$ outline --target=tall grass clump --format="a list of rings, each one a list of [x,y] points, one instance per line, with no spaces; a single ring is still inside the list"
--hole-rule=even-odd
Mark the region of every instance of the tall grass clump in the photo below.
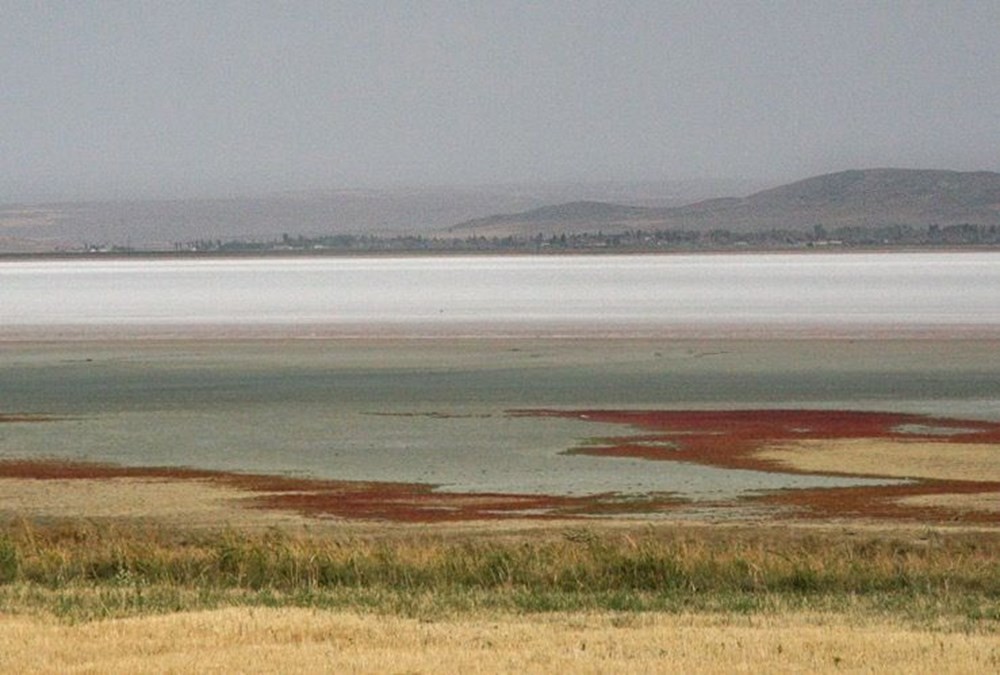
[[[79,523],[59,526],[8,526],[0,532],[0,594],[6,607],[44,607],[60,615],[99,616],[242,604],[333,606],[408,613],[489,608],[541,611],[608,609],[620,611],[755,611],[769,607],[830,608],[865,605],[872,611],[919,614],[950,613],[988,619],[1000,598],[1000,534],[913,535],[899,538],[798,533],[779,529],[655,528],[605,531],[549,530],[504,537],[415,533],[380,537],[375,525],[371,535],[291,534],[287,532],[189,531]]]
[[[0,584],[5,584],[13,582],[17,580],[19,576],[19,554],[18,549],[12,540],[7,536],[0,536]]]

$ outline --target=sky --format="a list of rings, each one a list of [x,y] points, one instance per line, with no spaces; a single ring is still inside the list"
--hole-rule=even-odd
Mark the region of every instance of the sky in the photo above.
[[[850,168],[895,167],[999,171],[1000,163],[1000,2],[840,1],[505,1],[176,1],[0,0],[0,203],[49,199],[211,196],[302,189],[552,182],[723,179],[791,180]]]

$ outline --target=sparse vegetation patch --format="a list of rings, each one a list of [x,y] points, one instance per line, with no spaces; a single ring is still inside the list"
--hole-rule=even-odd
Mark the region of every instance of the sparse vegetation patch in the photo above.
[[[368,534],[211,531],[78,522],[44,525],[7,523],[0,539],[0,601],[4,612],[49,613],[70,621],[245,605],[337,608],[407,615],[447,615],[484,610],[531,612],[614,610],[632,612],[724,612],[825,611],[901,616],[918,624],[1000,622],[1000,538],[994,533],[901,532],[893,535],[791,530],[767,527],[756,530],[702,527],[558,528],[527,532],[497,530],[493,535],[430,533],[406,529],[380,535],[376,527]]]

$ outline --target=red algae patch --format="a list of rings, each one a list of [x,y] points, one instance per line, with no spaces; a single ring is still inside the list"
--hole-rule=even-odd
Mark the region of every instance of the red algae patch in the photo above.
[[[645,433],[634,435],[601,439],[593,444],[568,450],[568,454],[643,458],[653,460],[684,461],[723,467],[758,470],[786,469],[775,460],[762,457],[759,451],[768,446],[817,440],[864,439],[937,442],[951,444],[1000,444],[1000,423],[951,419],[899,413],[809,410],[765,410],[726,411],[623,411],[601,410],[571,411],[547,410],[517,410],[510,413],[515,416],[559,417],[609,424],[627,425]],[[801,471],[801,473],[832,473],[828,471],[815,472]]]
[[[132,467],[96,463],[25,460],[0,461],[0,480],[44,481],[51,486],[130,480],[130,491],[139,490],[156,482],[203,483],[207,488],[225,488],[239,507],[294,513],[308,517],[424,523],[480,520],[565,518],[614,513],[627,513],[638,508],[637,502],[617,499],[613,495],[585,497],[503,494],[473,494],[436,492],[433,486],[420,484],[321,480],[252,474],[227,473],[184,468]],[[678,503],[665,497],[641,502],[642,512],[672,509]],[[84,517],[107,511],[105,504],[89,509],[81,503],[77,515]],[[102,491],[97,499],[114,499],[114,492]],[[59,499],[58,488],[49,492],[51,500]],[[155,518],[156,513],[142,513]]]
[[[908,482],[873,486],[791,489],[696,506],[662,494],[627,498],[611,494],[588,496],[444,492],[429,484],[367,481],[344,481],[160,467],[136,467],[80,462],[14,460],[0,461],[0,479],[49,482],[78,487],[88,481],[126,481],[133,492],[155,482],[180,482],[224,490],[226,502],[239,508],[312,518],[420,523],[668,514],[684,517],[693,508],[709,517],[735,509],[758,509],[762,518],[888,520],[939,523],[997,524],[1000,493],[1000,423],[883,412],[806,410],[670,411],[640,410],[539,410],[510,411],[510,415],[566,418],[627,426],[633,433],[599,439],[565,453],[692,463],[722,468],[798,474],[903,478]],[[1,421],[45,421],[32,416],[6,415]],[[113,491],[103,490],[96,499],[114,499]],[[81,504],[79,515],[87,517],[86,504]]]
[[[988,504],[1000,491],[1000,423],[883,412],[879,411],[765,410],[712,411],[518,410],[512,415],[548,416],[626,425],[640,432],[634,435],[603,438],[567,453],[695,463],[725,468],[821,475],[902,477],[914,480],[903,485],[788,490],[753,498],[755,502],[794,509],[797,515],[810,518],[879,518],[986,523],[997,523],[996,508],[976,508],[976,504]]]
[[[0,423],[36,423],[52,421],[57,421],[64,418],[56,417],[51,415],[35,413],[0,413]]]

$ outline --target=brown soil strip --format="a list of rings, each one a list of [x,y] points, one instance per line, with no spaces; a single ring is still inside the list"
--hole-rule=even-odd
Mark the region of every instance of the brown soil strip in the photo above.
[[[889,458],[884,471],[857,471],[846,461],[841,470],[806,470],[765,450],[780,446],[811,447],[818,452],[843,440],[871,441],[875,450],[884,442],[932,444],[943,447],[995,447],[1000,464],[1000,423],[985,422],[896,413],[806,410],[672,411],[558,410],[519,410],[512,415],[548,416],[626,425],[643,433],[600,439],[599,443],[567,451],[572,454],[689,462],[727,468],[809,474],[899,477]],[[989,495],[1000,493],[1000,483],[988,473],[980,480],[942,480],[925,477],[905,485],[795,490],[766,495],[753,500],[767,505],[793,508],[803,518],[869,518],[940,522],[997,523],[996,509],[974,509],[973,504],[989,501]],[[951,495],[973,495],[959,509]]]
[[[826,474],[846,472],[850,474],[914,479],[983,482],[1000,482],[1000,445],[988,443],[971,444],[942,441],[863,439],[808,440],[766,446],[755,454],[758,458],[776,462],[785,469]]]
[[[31,413],[7,413],[9,414],[0,413],[0,423],[35,423],[53,421],[59,420],[64,418],[56,417],[51,415]]]
[[[931,506],[944,508],[954,511],[976,511],[995,514],[1000,523],[1000,492],[991,492],[960,494],[920,495],[912,497],[902,498],[901,502],[906,505],[919,506]]]
[[[854,518],[882,520],[900,520],[933,523],[998,524],[998,513],[969,507],[976,502],[970,499],[963,507],[948,506],[948,498],[953,496],[986,497],[1000,494],[1000,483],[952,481],[921,481],[912,484],[874,487],[861,487],[787,491],[765,496],[760,500],[768,504],[795,508],[801,517],[809,519]],[[933,497],[945,498],[944,502],[931,499]]]
[[[611,513],[626,513],[640,507],[637,502],[616,500],[613,496],[575,497],[504,494],[471,494],[436,492],[432,485],[418,484],[320,480],[163,467],[129,467],[93,463],[28,460],[0,461],[0,478],[54,481],[86,481],[120,479],[124,478],[169,481],[199,481],[248,493],[244,504],[252,508],[288,511],[311,517],[376,520],[419,523],[479,520],[524,519],[548,519]],[[678,503],[666,497],[641,502],[642,512],[672,509]]]
[[[0,522],[9,514],[31,521],[54,521],[86,519],[95,521],[122,520],[151,522],[186,528],[205,528],[234,527],[242,530],[281,527],[299,528],[310,524],[306,518],[290,512],[247,508],[247,501],[257,495],[242,490],[199,480],[176,480],[125,477],[89,479],[82,478],[41,480],[14,478],[0,478]]]

